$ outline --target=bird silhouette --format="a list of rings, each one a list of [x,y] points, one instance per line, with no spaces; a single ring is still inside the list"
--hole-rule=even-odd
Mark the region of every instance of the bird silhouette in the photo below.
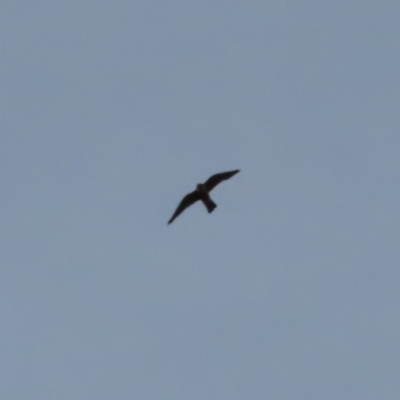
[[[218,205],[210,198],[209,194],[218,184],[225,180],[229,179],[241,170],[233,170],[212,175],[208,180],[203,183],[197,184],[196,189],[192,192],[187,194],[181,201],[176,209],[174,213],[168,222],[168,225],[172,223],[185,209],[189,207],[197,201],[201,200],[207,209],[210,214]]]

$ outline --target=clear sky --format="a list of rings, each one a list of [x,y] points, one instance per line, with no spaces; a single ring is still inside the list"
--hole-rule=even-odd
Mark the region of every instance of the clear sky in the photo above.
[[[400,395],[400,79],[400,2],[396,0],[335,0],[161,1],[139,0],[104,1],[4,0],[0,6],[0,177],[1,181],[0,278],[0,398],[7,400],[129,400],[265,400],[394,400]],[[241,172],[211,193],[218,207],[210,216],[200,203],[187,210],[170,226],[166,224],[183,195],[214,173],[239,168]]]

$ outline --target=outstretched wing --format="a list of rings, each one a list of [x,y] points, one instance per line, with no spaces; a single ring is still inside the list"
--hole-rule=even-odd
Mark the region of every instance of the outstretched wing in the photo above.
[[[208,192],[209,192],[216,186],[223,181],[229,179],[240,171],[241,170],[232,170],[234,171],[229,171],[216,174],[210,177],[204,184],[204,185]]]
[[[197,201],[200,200],[200,196],[199,191],[195,190],[184,197],[178,206],[176,210],[169,221],[168,220],[168,224],[171,224],[174,220],[176,218],[187,208],[193,204]]]

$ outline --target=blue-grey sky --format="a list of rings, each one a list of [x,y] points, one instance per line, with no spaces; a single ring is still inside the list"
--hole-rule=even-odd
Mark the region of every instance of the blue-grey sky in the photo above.
[[[399,1],[345,0],[156,1],[142,0],[101,1],[5,0],[0,5],[1,192],[0,267],[0,395],[1,399],[58,400],[158,400],[267,400],[393,400],[400,395],[400,112],[400,5]],[[182,196],[213,173],[240,167],[242,172],[212,192],[218,207],[210,216],[200,203],[187,210],[169,227],[167,222]]]

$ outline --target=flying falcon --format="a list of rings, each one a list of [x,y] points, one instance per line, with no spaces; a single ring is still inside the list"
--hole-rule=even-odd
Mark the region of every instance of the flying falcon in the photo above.
[[[210,198],[209,193],[220,183],[225,180],[229,179],[241,170],[234,170],[216,174],[211,176],[206,182],[198,184],[197,185],[195,190],[184,197],[178,206],[176,210],[169,221],[168,220],[168,225],[172,223],[184,210],[196,202],[201,200],[207,209],[210,214],[218,205]]]

